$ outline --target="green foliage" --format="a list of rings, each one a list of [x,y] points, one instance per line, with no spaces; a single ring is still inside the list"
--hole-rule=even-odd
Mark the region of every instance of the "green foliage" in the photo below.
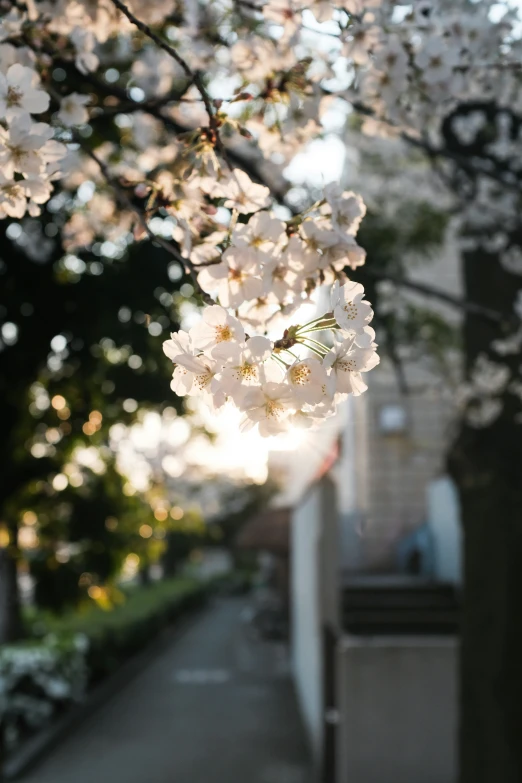
[[[411,357],[430,359],[434,368],[443,377],[449,374],[448,353],[461,348],[458,330],[441,315],[436,307],[430,308],[429,303],[421,307],[396,297],[396,307],[390,309],[380,295],[379,283],[390,279],[396,281],[408,278],[408,268],[425,261],[442,249],[449,220],[448,213],[424,201],[413,202],[405,201],[394,214],[393,219],[389,218],[384,211],[370,211],[362,223],[357,239],[367,252],[367,265],[354,271],[346,270],[351,278],[361,282],[365,286],[366,296],[371,301],[375,311],[375,318],[372,325],[376,331],[382,354],[388,356],[396,367],[400,361],[399,348],[408,346]],[[398,295],[408,290],[398,284],[397,289]]]
[[[81,639],[70,636],[65,637],[49,636],[40,642],[34,641],[0,647],[0,746],[4,745],[7,750],[14,746],[27,734],[45,725],[72,703],[82,698],[86,687],[87,671],[85,660],[85,650]]]
[[[66,195],[58,193],[38,220],[3,221],[0,230],[0,324],[10,322],[18,328],[15,342],[0,345],[0,471],[0,525],[9,531],[12,557],[21,558],[16,548],[17,531],[25,510],[37,514],[36,530],[40,551],[30,551],[29,565],[37,581],[36,596],[42,605],[55,608],[76,602],[81,596],[77,578],[85,571],[96,573],[102,582],[114,575],[137,535],[137,530],[151,512],[148,504],[126,497],[108,445],[110,428],[116,423],[132,423],[141,407],[183,409],[168,387],[172,366],[162,352],[162,341],[178,323],[178,308],[191,295],[189,286],[184,297],[177,289],[186,282],[183,272],[162,249],[149,243],[122,245],[117,253],[103,254],[101,243],[95,243],[93,253],[66,254],[61,239],[67,214]],[[105,464],[104,474],[83,466],[71,479],[77,450],[93,446]],[[56,559],[56,549],[64,543],[78,544],[78,550],[66,564]],[[114,535],[105,527],[108,516],[127,520]],[[67,489],[52,485],[56,474],[68,475]],[[142,549],[151,547],[142,540]]]
[[[188,578],[175,578],[154,583],[146,587],[130,588],[119,596],[120,603],[104,608],[91,602],[77,611],[72,611],[60,616],[39,612],[29,620],[32,634],[43,638],[49,634],[68,637],[81,635],[86,640],[86,659],[91,685],[116,669],[123,661],[146,645],[148,641],[167,625],[175,620],[184,612],[202,604],[208,592],[209,586],[197,580]]]
[[[28,611],[27,622],[34,638],[20,643],[0,646],[0,748],[3,741],[8,750],[30,734],[61,714],[73,703],[82,699],[86,689],[117,669],[124,661],[147,645],[149,641],[170,623],[179,618],[184,612],[202,605],[211,586],[192,579],[179,578],[156,583],[146,588],[130,588],[120,595],[120,603],[104,610],[91,602],[83,606],[82,611],[72,611],[60,617],[40,611]]]
[[[89,471],[84,471],[84,482],[80,489],[69,486],[61,493],[58,503],[55,495],[41,498],[36,506],[38,510],[38,547],[25,553],[35,580],[35,600],[38,606],[57,611],[74,606],[87,596],[89,584],[107,584],[120,569],[127,554],[136,552],[145,565],[154,559],[152,550],[159,542],[141,537],[138,532],[139,525],[155,522],[150,506],[138,496],[128,497],[123,492],[124,481],[111,462],[101,476]],[[56,541],[61,542],[61,550],[56,548]],[[29,497],[33,507],[35,497]]]
[[[440,249],[444,241],[449,219],[447,211],[440,209],[425,201],[403,201],[391,217],[387,216],[385,211],[369,210],[361,225],[358,235],[358,241],[366,250],[369,264],[380,271],[403,271],[414,262],[413,253],[423,259]]]
[[[449,220],[448,212],[436,208],[430,203],[423,201],[415,201],[402,204],[396,215],[397,222],[401,227],[399,238],[399,245],[394,252],[400,251],[402,246],[403,251],[411,253],[416,252],[427,255],[440,248],[444,240]]]

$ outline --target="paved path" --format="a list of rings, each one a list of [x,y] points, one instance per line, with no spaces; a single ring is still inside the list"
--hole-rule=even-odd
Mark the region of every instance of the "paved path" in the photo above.
[[[289,678],[286,656],[282,644],[250,641],[240,617],[245,605],[241,599],[226,599],[205,611],[190,627],[105,706],[99,710],[33,771],[20,780],[25,783],[309,783],[308,756]]]

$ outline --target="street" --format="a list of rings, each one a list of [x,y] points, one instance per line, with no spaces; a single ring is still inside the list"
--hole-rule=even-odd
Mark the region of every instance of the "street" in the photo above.
[[[229,598],[218,601],[202,613],[179,637],[108,703],[96,712],[34,769],[21,779],[22,783],[194,783],[310,783],[308,753],[288,671],[287,653],[283,645],[276,642],[258,642],[250,636],[241,615],[245,608],[244,599]]]

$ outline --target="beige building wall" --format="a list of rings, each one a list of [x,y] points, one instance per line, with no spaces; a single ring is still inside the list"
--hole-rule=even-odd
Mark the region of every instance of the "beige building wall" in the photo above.
[[[361,451],[365,454],[366,470],[358,472],[359,493],[363,512],[360,519],[361,567],[370,570],[384,570],[393,565],[397,540],[426,520],[426,488],[430,481],[444,471],[445,452],[451,436],[454,409],[449,399],[434,390],[413,391],[406,397],[401,394],[391,376],[384,368],[372,374],[369,391],[354,401],[355,432]],[[401,431],[387,433],[383,426],[383,418],[391,407],[404,411],[405,425]]]
[[[353,400],[353,417],[352,436],[356,460],[357,494],[361,513],[359,522],[360,546],[359,568],[365,570],[387,570],[393,565],[397,540],[426,520],[426,493],[429,482],[445,471],[445,455],[453,433],[456,412],[455,385],[459,378],[460,357],[451,357],[452,379],[442,377],[429,356],[412,358],[404,350],[401,363],[409,393],[401,394],[396,372],[390,362],[385,360],[365,377],[370,388],[365,394]],[[455,242],[450,231],[446,244],[434,257],[422,263],[412,261],[408,279],[457,296],[461,295],[460,265]],[[461,316],[460,312],[437,299],[403,291],[401,295],[423,307],[431,309],[458,328]],[[382,420],[390,406],[404,410],[405,426],[396,432],[386,432]]]

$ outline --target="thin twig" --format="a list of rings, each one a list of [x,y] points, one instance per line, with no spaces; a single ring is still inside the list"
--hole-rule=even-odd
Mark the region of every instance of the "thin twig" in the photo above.
[[[409,395],[409,388],[404,366],[397,348],[395,337],[388,318],[384,318],[384,327],[386,335],[386,345],[390,359],[392,363],[394,370],[398,387],[401,394],[405,397]]]
[[[193,127],[182,125],[171,117],[164,115],[162,111],[163,107],[160,102],[152,101],[139,102],[131,98],[125,89],[113,84],[110,85],[92,73],[81,73],[73,63],[57,56],[54,62],[73,74],[77,78],[82,79],[104,95],[118,98],[122,102],[122,106],[111,108],[108,111],[104,108],[97,117],[91,117],[91,123],[113,113],[129,113],[141,111],[153,117],[162,123],[165,128],[177,134],[185,133],[194,129]],[[247,173],[251,180],[257,183],[265,185],[267,184],[254,161],[242,156],[235,151],[225,148],[220,140],[220,153],[230,167],[233,166]],[[284,203],[286,191],[270,188],[272,194],[277,201]]]
[[[241,6],[250,10],[261,13],[263,12],[264,5],[259,5],[254,2],[251,2],[251,0],[235,0],[237,6]]]
[[[394,275],[386,272],[380,272],[371,268],[371,266],[365,266],[363,272],[367,276],[377,280],[390,282],[399,287],[405,288],[425,296],[437,299],[454,308],[480,316],[496,323],[501,323],[506,322],[506,316],[499,311],[485,307],[476,303],[427,285],[409,280],[401,276]]]
[[[105,162],[91,149],[76,138],[75,138],[83,150],[98,166],[105,180],[115,191],[119,200],[123,203],[125,207],[132,211],[137,217],[141,226],[148,236],[150,240],[157,243],[171,255],[183,266],[193,281],[196,289],[200,294],[204,302],[210,305],[214,305],[215,301],[205,292],[202,289],[198,281],[196,267],[190,259],[183,257],[171,243],[155,234],[150,227],[148,223],[146,213],[137,205],[133,203],[126,191],[117,180],[113,178]]]
[[[200,94],[208,115],[210,126],[217,132],[216,118],[213,111],[211,99],[201,78],[201,76],[197,71],[193,71],[186,61],[179,54],[174,47],[169,44],[162,38],[152,31],[150,27],[135,16],[121,0],[112,0],[113,4],[143,33],[153,41],[173,58],[181,67],[187,76],[194,84]]]
[[[435,147],[425,139],[419,138],[402,131],[396,123],[387,118],[376,116],[374,110],[359,101],[353,101],[352,106],[358,113],[375,119],[389,126],[397,131],[399,136],[405,143],[426,153],[429,159],[434,161],[438,158],[444,158],[454,162],[469,175],[474,177],[480,175],[487,177],[501,184],[504,188],[518,192],[522,189],[520,183],[511,182],[507,181],[502,172],[478,167],[472,163],[464,156],[445,147]],[[321,90],[326,94],[335,96],[336,92]],[[495,159],[490,156],[486,159],[495,164]]]

